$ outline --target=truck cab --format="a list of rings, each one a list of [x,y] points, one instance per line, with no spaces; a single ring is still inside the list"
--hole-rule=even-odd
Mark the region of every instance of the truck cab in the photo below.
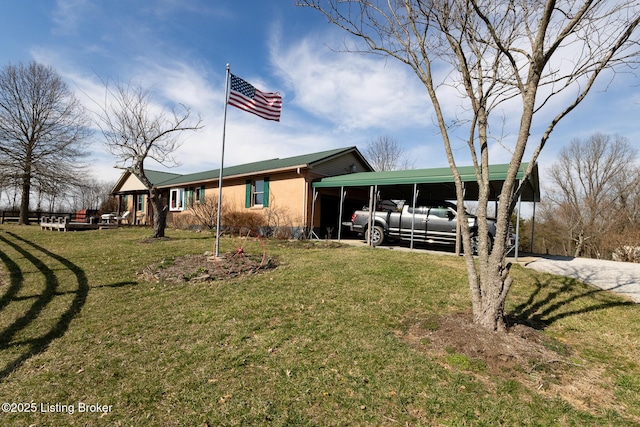
[[[371,232],[372,245],[376,246],[383,243],[385,239],[413,240],[417,242],[440,245],[455,246],[457,235],[457,208],[455,204],[445,201],[428,201],[414,208],[406,204],[396,210],[378,211],[374,214]],[[368,237],[369,231],[369,213],[367,209],[353,213],[351,224],[351,230]],[[473,237],[477,243],[477,217],[467,213],[469,224]],[[495,220],[488,220],[489,244],[491,244],[495,234]]]

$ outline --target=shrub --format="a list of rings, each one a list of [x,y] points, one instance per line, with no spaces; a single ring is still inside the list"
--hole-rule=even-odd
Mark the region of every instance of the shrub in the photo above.
[[[249,228],[253,230],[257,230],[266,225],[266,220],[262,212],[252,211],[228,211],[222,214],[222,223],[225,228],[233,230],[237,230],[244,227]]]
[[[304,236],[299,227],[293,227],[294,221],[292,215],[287,207],[281,207],[277,204],[275,199],[270,200],[270,207],[265,212],[265,216],[267,224],[266,230],[268,236],[276,239],[285,240],[296,238],[298,239]]]
[[[184,230],[198,228],[202,228],[201,224],[197,220],[194,216],[184,213],[180,213],[182,214],[172,215],[170,222],[172,226],[176,229],[182,229]]]
[[[189,204],[189,213],[193,216],[196,223],[209,229],[213,229],[217,226],[218,204],[217,196],[206,197],[198,203],[193,202]],[[223,220],[225,217],[225,213],[229,208],[223,204],[221,211]]]

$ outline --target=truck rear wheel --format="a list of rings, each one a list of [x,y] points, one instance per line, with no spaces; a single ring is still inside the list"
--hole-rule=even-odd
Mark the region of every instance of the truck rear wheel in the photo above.
[[[384,231],[383,227],[377,225],[373,227],[373,231],[371,234],[371,245],[373,246],[377,246],[383,243],[385,237],[384,235]],[[367,230],[365,234],[365,238],[368,242],[369,240],[370,230]]]

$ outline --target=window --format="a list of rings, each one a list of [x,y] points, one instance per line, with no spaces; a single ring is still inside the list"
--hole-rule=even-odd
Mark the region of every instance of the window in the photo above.
[[[254,206],[259,205],[263,205],[264,197],[264,180],[258,180],[254,182],[252,194],[252,205]]]
[[[180,211],[184,209],[184,189],[171,189],[170,192],[169,205],[171,211]]]
[[[428,208],[424,207],[418,207],[412,208],[414,207],[409,207],[408,209],[408,213],[414,213],[419,215],[422,214],[426,214]]]
[[[145,210],[145,195],[142,194],[137,196],[137,211],[144,212]]]
[[[195,204],[199,204],[203,202],[204,200],[204,187],[195,187],[193,191],[193,203]]]
[[[246,188],[245,207],[249,208],[252,207],[268,207],[269,197],[269,178],[265,178],[261,180],[246,180]]]
[[[437,206],[439,207],[434,207],[430,208],[429,213],[430,216],[435,216],[446,219],[449,218],[449,212],[450,212],[447,207],[441,206]]]
[[[189,187],[184,190],[183,201],[184,199],[184,209],[187,209],[192,206],[204,203],[204,192],[205,190],[203,185],[199,187]]]

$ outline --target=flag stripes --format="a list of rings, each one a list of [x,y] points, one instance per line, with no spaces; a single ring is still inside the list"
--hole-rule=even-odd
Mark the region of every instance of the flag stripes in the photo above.
[[[267,120],[279,121],[282,108],[282,98],[279,92],[262,92],[244,80],[230,73],[230,88],[228,104],[256,115]]]

